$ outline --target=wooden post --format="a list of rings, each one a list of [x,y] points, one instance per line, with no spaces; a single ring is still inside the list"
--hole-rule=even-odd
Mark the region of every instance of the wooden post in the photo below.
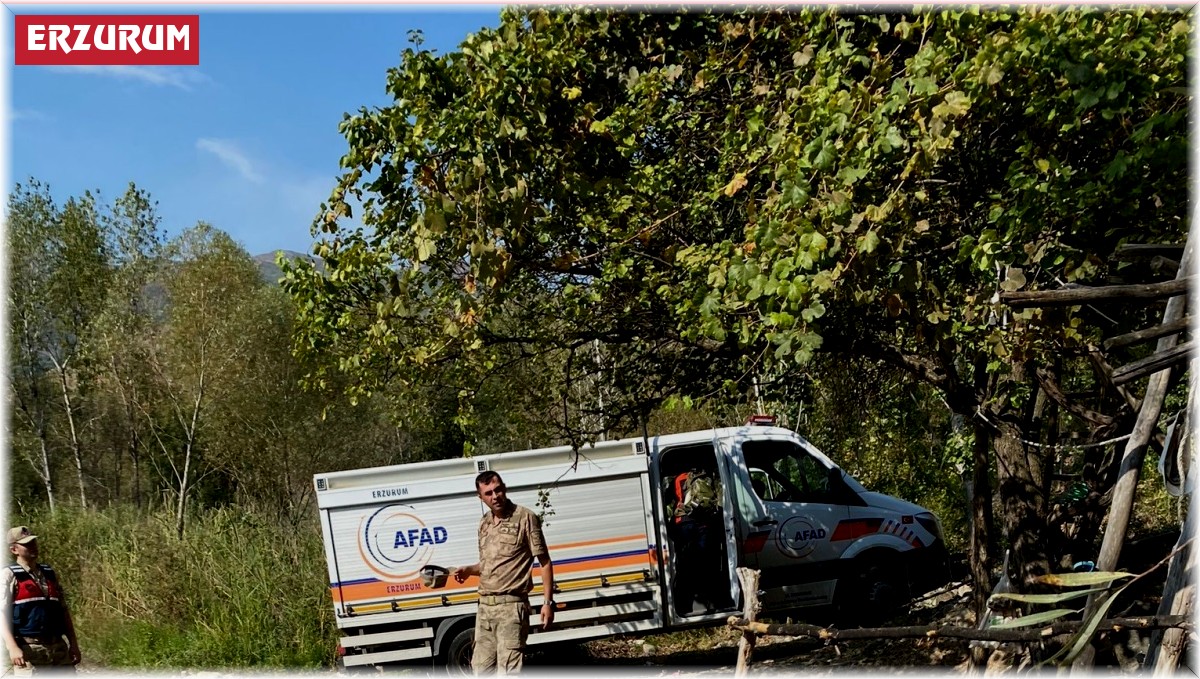
[[[1000,292],[1000,301],[1013,308],[1064,306],[1075,306],[1092,302],[1137,299],[1158,299],[1186,294],[1192,281],[1191,277],[1182,276],[1170,281],[1146,284],[1119,285],[1095,287],[1078,287],[1049,290]],[[1189,270],[1182,261],[1179,273],[1184,273]],[[1185,259],[1189,256],[1185,250]]]
[[[1177,543],[1177,551],[1170,563],[1159,610],[1166,613],[1193,617],[1195,593],[1194,575],[1200,567],[1200,552],[1194,543],[1188,544],[1196,536],[1196,523],[1200,515],[1200,497],[1193,484],[1189,499],[1190,506]],[[1177,672],[1187,644],[1189,635],[1170,630],[1151,634],[1150,649],[1143,667],[1152,671],[1155,677],[1173,675]],[[1181,464],[1180,487],[1185,488],[1195,481],[1193,475],[1197,473],[1193,420],[1186,411],[1182,426],[1176,433],[1180,438],[1180,450],[1188,459],[1188,465]],[[1200,384],[1200,360],[1194,359],[1191,363],[1191,381],[1188,398],[1188,407],[1196,403]]]
[[[744,567],[738,567],[737,572],[743,596],[744,604],[743,613],[745,620],[752,622],[756,620],[757,614],[761,608],[758,598],[758,590],[760,575],[759,571]],[[738,645],[738,654],[734,677],[745,677],[747,673],[756,638],[756,633],[749,630],[744,630]]]
[[[1126,443],[1122,459],[1099,555],[1096,561],[1096,569],[1102,571],[1114,570],[1126,536],[1140,470],[1148,443],[1154,433],[1171,376],[1169,367],[1154,374],[1150,377],[1132,433]],[[1168,300],[1162,324],[1172,323],[1186,314],[1186,297],[1178,296]],[[1086,672],[1093,666],[1094,647],[1088,646],[1073,663],[1073,671]],[[1180,269],[1180,275],[1190,271],[1196,245],[1189,237],[1185,248]],[[1178,335],[1169,335],[1158,339],[1156,353],[1165,352],[1178,344]],[[1085,619],[1094,614],[1097,607],[1097,600],[1094,594],[1088,600],[1084,615]],[[1188,279],[1176,278],[1176,283]]]

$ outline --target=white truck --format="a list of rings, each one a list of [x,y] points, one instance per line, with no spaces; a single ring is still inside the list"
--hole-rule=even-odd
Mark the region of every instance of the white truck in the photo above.
[[[542,515],[544,535],[554,564],[556,613],[551,629],[540,630],[540,567],[534,562],[530,645],[719,624],[742,608],[737,566],[760,569],[760,599],[765,613],[831,604],[862,611],[897,604],[911,587],[946,582],[946,554],[938,518],[921,506],[867,490],[800,435],[769,423],[596,443],[575,455],[569,446],[320,474],[314,476],[334,610],[341,633],[339,652],[346,667],[421,660],[464,668],[469,662],[477,602],[477,577],[460,584],[440,569],[477,562],[477,522],[488,509],[477,496],[473,479],[485,469],[501,473],[513,501]],[[695,468],[709,471],[721,489],[709,559],[685,548],[673,510],[676,476]]]

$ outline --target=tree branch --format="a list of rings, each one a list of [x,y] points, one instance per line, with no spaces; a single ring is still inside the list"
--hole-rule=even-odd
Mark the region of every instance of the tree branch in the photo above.
[[[1120,335],[1104,340],[1102,344],[1103,349],[1108,350],[1134,344],[1185,331],[1190,326],[1191,316],[1186,316],[1173,322]]]
[[[1186,293],[1194,277],[1186,277],[1160,283],[1093,287],[1080,287],[1052,290],[1004,292],[1000,294],[1000,301],[1014,308],[1061,306],[1074,306],[1096,301],[1126,300],[1133,299],[1156,299],[1175,296]]]
[[[1114,423],[1114,418],[1105,414],[1093,411],[1079,404],[1070,401],[1062,391],[1056,380],[1047,368],[1041,367],[1034,372],[1041,387],[1048,397],[1061,407],[1084,420],[1100,427],[1108,427]]]
[[[1010,642],[1029,641],[1042,641],[1060,635],[1070,634],[1078,630],[1084,625],[1084,621],[1068,621],[1034,629],[982,629],[935,625],[848,629],[844,630],[805,624],[790,624],[751,622],[732,615],[727,622],[730,628],[772,636],[806,637],[830,641],[889,638],[953,638],[984,641]],[[1097,631],[1119,631],[1125,629],[1136,629],[1140,630],[1174,628],[1193,629],[1194,625],[1188,616],[1143,616],[1105,619],[1098,624]]]

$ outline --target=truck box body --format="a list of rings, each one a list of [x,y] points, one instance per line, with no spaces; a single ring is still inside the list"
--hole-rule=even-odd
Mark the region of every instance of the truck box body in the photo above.
[[[478,562],[478,524],[488,510],[476,493],[474,479],[483,470],[501,474],[512,501],[540,515],[555,574],[557,615],[550,631],[540,630],[541,569],[534,561],[530,645],[721,622],[741,606],[735,567],[750,566],[762,571],[763,605],[769,610],[829,604],[849,586],[850,564],[886,563],[893,573],[945,562],[936,518],[918,506],[866,490],[798,435],[775,427],[741,427],[599,443],[575,453],[564,447],[319,474],[315,479],[332,599],[347,667],[431,658],[461,665],[477,609],[478,578],[423,582],[422,568],[464,566]],[[701,578],[705,604],[681,590],[684,582],[697,581],[699,562],[685,553],[680,521],[672,513],[673,480],[680,474],[696,467],[710,469],[721,485],[719,513],[713,519],[717,533]]]

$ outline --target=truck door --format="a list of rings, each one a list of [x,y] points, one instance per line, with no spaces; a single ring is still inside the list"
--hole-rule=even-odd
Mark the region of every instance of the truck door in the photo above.
[[[753,496],[760,503],[761,517],[748,517],[746,548],[746,564],[761,571],[762,605],[766,608],[791,608],[832,603],[841,549],[829,540],[838,523],[848,517],[848,508],[839,496],[842,486],[831,482],[831,475],[841,472],[810,452],[793,439],[744,439],[737,442]]]
[[[735,569],[737,545],[730,527],[734,525],[729,495],[727,469],[714,441],[678,445],[660,450],[654,460],[652,474],[663,559],[665,619],[668,626],[689,625],[716,620],[724,620],[737,606],[738,590]],[[716,481],[718,504],[697,513],[675,511],[682,500],[679,495],[680,476],[686,477],[690,472],[697,472]]]

